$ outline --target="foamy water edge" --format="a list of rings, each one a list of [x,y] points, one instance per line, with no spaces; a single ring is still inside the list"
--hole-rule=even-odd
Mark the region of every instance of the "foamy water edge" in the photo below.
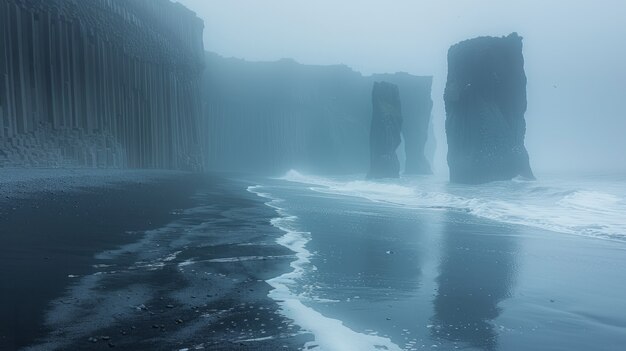
[[[316,350],[327,351],[360,350],[377,350],[402,351],[400,347],[387,338],[373,335],[359,333],[345,326],[342,321],[325,316],[302,302],[306,297],[293,292],[289,287],[297,284],[297,279],[301,278],[310,263],[311,252],[306,249],[306,245],[310,240],[310,233],[296,230],[295,225],[297,217],[291,215],[283,208],[278,205],[284,201],[260,190],[264,186],[256,185],[247,187],[247,191],[270,201],[264,203],[275,210],[279,217],[271,219],[271,224],[286,234],[277,239],[277,243],[288,248],[296,253],[296,260],[289,264],[294,270],[266,281],[273,289],[269,292],[268,296],[279,304],[281,312],[284,316],[293,320],[296,325],[309,332],[314,336],[315,340],[302,346],[304,351],[314,347]]]
[[[375,202],[419,209],[446,209],[463,211],[474,216],[504,223],[533,227],[561,233],[613,241],[626,242],[626,221],[624,217],[626,210],[626,200],[615,195],[592,190],[574,189],[567,191],[560,189],[547,189],[548,193],[544,195],[526,194],[549,202],[535,203],[526,199],[518,199],[514,201],[507,199],[482,198],[472,194],[461,196],[446,192],[423,191],[418,187],[400,184],[360,180],[343,181],[327,178],[302,174],[292,169],[284,176],[279,179],[291,182],[311,185],[310,190],[322,193],[363,198]],[[535,190],[544,188],[538,185]]]

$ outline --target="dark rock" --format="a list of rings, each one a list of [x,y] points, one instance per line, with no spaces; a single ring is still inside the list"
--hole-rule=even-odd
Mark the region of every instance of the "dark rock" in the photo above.
[[[402,124],[401,105],[398,86],[387,82],[375,82],[372,93],[373,110],[370,134],[370,170],[367,176],[369,178],[398,178],[400,167],[396,151],[401,142],[401,132]]]
[[[2,0],[0,4],[0,122],[0,155],[9,155],[0,160],[0,166],[99,167],[167,168],[196,170],[202,167],[200,133],[202,102],[200,94],[204,55],[202,40],[204,23],[191,11],[179,4],[168,1],[139,0],[129,1],[38,0]]]
[[[396,73],[394,74],[378,74],[373,76],[375,79],[389,82],[398,86],[400,92],[400,96],[402,112],[402,135],[404,142],[404,150],[406,158],[404,174],[432,174],[432,170],[428,159],[434,156],[430,154],[435,150],[427,150],[427,142],[429,138],[434,138],[431,132],[431,119],[433,103],[431,96],[432,76],[413,76],[407,73]]]
[[[529,159],[524,143],[526,127],[524,116],[527,107],[526,92],[526,76],[524,70],[524,59],[522,53],[522,38],[514,33],[506,37],[481,37],[461,42],[451,47],[448,53],[448,79],[445,91],[446,121],[446,131],[448,143],[448,161],[451,182],[474,184],[502,180],[509,180],[518,176],[534,179],[529,163]]]
[[[403,107],[403,111],[413,111],[413,113],[403,113],[403,126],[402,133],[404,138],[406,159],[404,174],[432,174],[431,166],[426,156],[426,147],[429,134],[429,129],[433,104],[430,97],[431,85],[430,83],[426,86],[422,84],[416,91],[411,91],[409,96],[415,96],[415,98],[409,99],[402,98],[403,105],[410,103],[417,105],[413,108],[409,108]],[[432,82],[432,78],[430,77],[429,82]]]

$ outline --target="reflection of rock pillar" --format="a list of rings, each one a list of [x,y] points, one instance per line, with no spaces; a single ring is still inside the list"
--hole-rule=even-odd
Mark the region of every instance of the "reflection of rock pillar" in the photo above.
[[[465,41],[451,47],[448,53],[448,78],[445,90],[446,124],[446,131],[448,142],[448,161],[451,181],[461,183],[481,183],[499,180],[509,180],[517,176],[533,178],[528,156],[524,143],[526,128],[524,116],[527,107],[526,92],[526,80],[522,50],[522,38],[515,33],[504,38],[483,37]]]
[[[438,285],[438,293],[434,300],[433,337],[445,339],[455,342],[462,342],[483,350],[497,350],[497,333],[491,322],[501,314],[499,303],[509,297],[515,274],[514,238],[506,233],[499,235],[482,236],[472,235],[473,228],[467,228],[468,223],[458,224],[448,224],[444,231],[441,260],[437,281]]]
[[[373,111],[370,135],[370,171],[367,178],[384,178],[386,177],[395,178],[399,177],[399,162],[396,151],[401,142],[400,136],[402,125],[401,105],[398,86],[385,82],[375,82],[372,93]]]

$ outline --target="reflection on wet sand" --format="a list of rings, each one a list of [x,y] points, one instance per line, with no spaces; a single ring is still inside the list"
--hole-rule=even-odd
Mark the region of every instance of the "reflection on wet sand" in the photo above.
[[[477,225],[461,221],[449,212],[442,228],[442,240],[439,273],[437,279],[438,291],[434,301],[434,315],[432,319],[433,325],[431,332],[433,338],[439,340],[443,339],[481,350],[498,350],[498,327],[492,321],[499,316],[502,311],[498,305],[502,301],[510,297],[516,274],[516,258],[517,244],[512,228],[501,226],[493,226],[490,232],[485,232],[486,225],[480,225],[480,232]]]

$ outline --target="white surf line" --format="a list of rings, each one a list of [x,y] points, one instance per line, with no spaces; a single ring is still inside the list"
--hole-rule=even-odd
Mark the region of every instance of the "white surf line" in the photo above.
[[[261,192],[261,185],[247,187],[248,191],[269,200],[266,205],[275,209],[279,216],[271,220],[271,224],[286,234],[277,239],[277,243],[288,248],[296,253],[296,260],[291,263],[292,271],[266,281],[273,288],[267,295],[278,303],[282,314],[293,321],[303,329],[313,334],[315,341],[304,345],[302,349],[309,349],[313,347],[319,351],[374,350],[402,351],[400,347],[387,338],[378,336],[359,333],[347,327],[341,321],[327,317],[302,303],[306,298],[292,292],[289,287],[296,284],[296,279],[302,277],[306,267],[310,262],[311,253],[306,249],[306,245],[310,240],[310,233],[296,230],[293,226],[298,217],[290,215],[282,208],[277,205],[285,200],[272,197],[270,194]]]
[[[622,219],[626,204],[622,196],[591,190],[579,189],[575,186],[571,186],[571,193],[559,198],[545,198],[554,202],[535,203],[517,202],[504,199],[494,199],[475,197],[467,197],[446,192],[418,191],[410,186],[361,180],[346,180],[342,181],[302,174],[294,170],[291,170],[278,179],[312,186],[307,188],[318,193],[362,198],[377,203],[383,203],[410,209],[453,210],[465,212],[475,217],[496,221],[502,223],[531,227],[559,233],[620,243],[626,242],[626,226]],[[549,187],[545,184],[541,187]],[[568,190],[564,188],[558,191]]]
[[[272,255],[270,256],[243,256],[233,257],[219,258],[206,260],[207,262],[218,263],[224,263],[241,262],[245,261],[260,260],[274,259],[290,257],[294,255]],[[200,260],[195,262],[201,262]]]
[[[273,340],[274,338],[274,336],[270,336],[266,337],[262,337],[249,339],[236,340],[235,342],[257,342],[262,341]]]

